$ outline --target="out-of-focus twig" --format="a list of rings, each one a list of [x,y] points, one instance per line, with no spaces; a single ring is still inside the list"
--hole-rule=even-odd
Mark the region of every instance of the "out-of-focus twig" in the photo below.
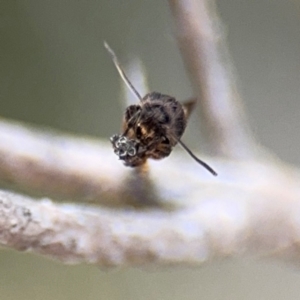
[[[260,161],[213,160],[213,164],[219,172],[219,177],[215,178],[203,170],[188,157],[184,158],[173,152],[172,157],[158,162],[150,162],[150,171],[146,178],[135,174],[135,170],[123,167],[106,144],[87,139],[58,135],[44,131],[40,132],[18,124],[11,124],[3,120],[0,124],[0,169],[1,179],[40,193],[51,194],[70,199],[93,200],[98,203],[121,207],[130,205],[133,209],[104,208],[84,202],[80,204],[56,204],[49,200],[43,199],[38,201],[6,192],[0,192],[0,245],[19,250],[25,250],[53,257],[62,261],[75,263],[84,262],[102,265],[117,265],[122,266],[155,263],[159,265],[178,264],[200,264],[213,258],[248,254],[252,255],[281,256],[287,259],[299,260],[300,225],[298,221],[300,217],[300,173],[273,159]],[[133,206],[141,208],[136,210]]]
[[[60,135],[56,132],[39,131],[24,124],[8,122],[3,119],[0,122],[0,179],[5,182],[11,183],[21,189],[39,194],[51,195],[56,198],[70,199],[73,201],[77,199],[86,203],[99,203],[111,206],[131,204],[136,206],[136,200],[142,195],[144,199],[142,204],[155,204],[159,195],[163,198],[167,201],[174,198],[174,194],[179,195],[182,184],[178,184],[183,178],[178,178],[177,187],[168,181],[161,181],[160,175],[168,173],[162,170],[167,167],[171,170],[175,166],[175,175],[178,171],[177,167],[185,163],[181,160],[176,164],[170,164],[166,161],[150,162],[151,166],[149,174],[145,177],[138,176],[135,169],[123,167],[122,161],[118,161],[109,144],[86,138],[80,138],[68,135]],[[196,184],[203,180],[214,183],[212,176],[202,169],[190,159],[192,169],[196,166],[197,171],[194,179],[185,185],[185,189],[191,184]],[[156,187],[152,186],[152,181],[156,182]],[[181,200],[176,197],[180,201],[184,200],[184,195]],[[176,158],[175,152],[172,157]]]
[[[126,71],[130,80],[135,87],[142,96],[147,95],[145,94],[149,92],[149,89],[147,81],[147,76],[146,71],[142,62],[138,59],[135,59],[130,62],[126,68]],[[126,107],[133,104],[137,104],[138,100],[137,99],[124,83],[122,81],[122,105]],[[125,102],[124,100],[125,97]]]
[[[181,190],[181,195],[172,195],[177,198],[186,197],[185,205],[168,212],[160,209],[144,210],[120,210],[70,204],[55,204],[46,198],[38,201],[6,192],[0,192],[0,245],[16,249],[46,255],[67,263],[79,263],[84,262],[106,266],[110,265],[127,266],[156,264],[161,266],[173,264],[180,265],[198,265],[216,258],[247,255],[286,259],[299,264],[300,256],[299,244],[300,240],[300,174],[291,170],[283,174],[281,169],[255,164],[227,165],[227,169],[231,170],[230,176],[224,177],[213,186],[204,180],[193,186],[184,186],[193,189],[185,192],[183,186],[174,192]],[[165,177],[173,187],[180,184],[179,178],[192,179],[195,175],[192,170],[177,173],[166,171]],[[248,178],[248,182],[241,177]],[[252,176],[255,172],[258,176]],[[155,182],[159,188],[159,182]]]
[[[174,19],[176,27],[176,33],[183,58],[186,64],[187,70],[197,96],[202,124],[209,142],[211,153],[237,158],[245,158],[254,155],[257,148],[253,142],[252,137],[248,128],[243,108],[238,95],[233,77],[230,71],[230,65],[221,30],[220,22],[213,1],[203,0],[169,0],[170,6]]]
[[[61,136],[56,132],[52,132],[44,130],[39,131],[23,124],[8,122],[1,118],[0,123],[0,178],[1,180],[15,185],[22,189],[44,194],[65,198],[86,200],[98,198],[100,194],[102,198],[106,199],[106,194],[113,190],[118,190],[118,186],[117,182],[121,182],[122,172],[115,174],[111,165],[113,165],[113,154],[110,154],[105,145],[90,139],[87,143],[87,138],[78,138],[70,136]],[[110,182],[109,177],[115,178],[115,182]],[[112,202],[114,200],[109,197]]]

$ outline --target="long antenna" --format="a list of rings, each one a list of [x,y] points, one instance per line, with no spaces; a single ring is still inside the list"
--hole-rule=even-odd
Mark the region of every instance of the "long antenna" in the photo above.
[[[116,55],[114,52],[106,42],[107,41],[104,41],[104,45],[106,49],[110,55],[116,68],[118,71],[121,77],[127,86],[135,95],[141,102],[142,98],[138,91],[135,88],[131,82],[126,75],[123,69],[120,64]]]
[[[187,152],[190,156],[206,169],[213,175],[216,176],[218,175],[208,164],[196,157],[188,147],[180,140],[178,140],[178,142]]]

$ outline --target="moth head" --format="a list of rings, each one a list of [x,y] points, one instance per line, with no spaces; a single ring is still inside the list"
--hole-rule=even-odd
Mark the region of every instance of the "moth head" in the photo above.
[[[131,140],[124,136],[120,135],[113,135],[110,139],[111,142],[113,146],[115,154],[119,156],[120,159],[126,159],[126,157],[132,157],[136,155],[137,153],[138,148],[138,144],[135,140]]]

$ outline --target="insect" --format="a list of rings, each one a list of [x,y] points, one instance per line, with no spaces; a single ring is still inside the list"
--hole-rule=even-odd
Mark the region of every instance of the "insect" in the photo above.
[[[186,127],[188,118],[194,106],[195,101],[191,101],[184,104],[179,103],[174,97],[156,92],[151,92],[142,97],[133,85],[126,75],[118,60],[117,56],[105,41],[104,45],[111,57],[118,72],[125,83],[138,99],[139,103],[135,105],[131,105],[126,108],[122,126],[123,133],[114,135],[110,138],[115,154],[123,161],[126,166],[135,167],[143,165],[148,158],[155,159],[161,159],[170,155],[174,146],[178,143],[186,150],[189,155],[212,174],[216,176],[217,174],[208,164],[196,157],[188,147],[180,140]]]

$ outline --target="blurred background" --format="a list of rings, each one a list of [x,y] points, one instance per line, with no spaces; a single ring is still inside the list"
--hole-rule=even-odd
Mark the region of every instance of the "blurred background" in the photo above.
[[[110,58],[103,48],[103,39],[107,40],[125,66],[132,58],[139,57],[147,68],[150,89],[173,95],[178,99],[188,98],[192,93],[173,34],[174,25],[166,2],[160,1],[57,0],[48,1],[22,0],[1,0],[0,8],[0,116],[32,124],[41,128],[53,128],[61,131],[106,139],[112,134],[119,131],[122,112],[120,104],[120,80]],[[181,268],[160,270],[155,268],[102,270],[91,266],[66,266],[41,257],[13,252],[2,249],[0,253],[0,299],[44,300],[79,299],[216,299],[299,299],[300,289],[300,270],[291,269],[273,262],[247,260],[218,262],[195,269]],[[237,80],[246,108],[251,126],[261,144],[269,148],[282,159],[296,166],[300,163],[299,151],[300,79],[300,0],[250,0],[217,1],[232,59],[238,76]],[[197,149],[201,149],[201,139],[193,138],[189,129],[184,140]]]

